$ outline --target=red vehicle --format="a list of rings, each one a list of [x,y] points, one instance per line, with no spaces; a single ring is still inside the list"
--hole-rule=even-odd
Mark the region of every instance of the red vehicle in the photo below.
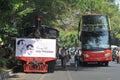
[[[78,30],[79,32],[79,38],[81,45],[81,51],[82,53],[80,61],[81,59],[81,63],[85,64],[89,62],[96,62],[100,64],[105,64],[103,65],[108,66],[110,60],[111,62],[112,58],[111,50],[110,35],[110,28],[108,18],[107,16],[95,14],[91,14],[87,15],[82,15],[81,21],[80,21]]]
[[[38,16],[38,19],[36,21],[36,26],[34,27],[30,27],[24,28],[23,33],[24,31],[24,33],[23,37],[19,38],[16,39],[16,59],[17,57],[20,61],[24,62],[23,65],[24,72],[54,72],[54,70],[56,62],[57,56],[56,58],[57,48],[57,39],[59,35],[59,31],[57,29],[51,28],[47,26],[40,25],[40,19]],[[37,33],[39,34],[35,34],[36,33],[35,31],[39,32]],[[36,37],[35,35],[36,35],[38,36]]]

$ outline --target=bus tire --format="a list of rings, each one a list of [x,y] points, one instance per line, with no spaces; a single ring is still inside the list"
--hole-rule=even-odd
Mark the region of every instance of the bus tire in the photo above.
[[[48,73],[53,73],[55,68],[55,60],[47,62],[48,66]]]
[[[110,65],[109,64],[108,60],[107,62],[104,62],[105,67],[106,66]]]
[[[102,64],[102,62],[98,62],[98,65],[101,66]]]
[[[87,64],[87,62],[81,62],[81,66],[86,66]]]

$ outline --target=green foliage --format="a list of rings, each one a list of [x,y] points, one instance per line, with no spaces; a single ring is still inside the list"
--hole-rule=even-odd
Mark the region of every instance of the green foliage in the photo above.
[[[34,20],[36,15],[40,15],[42,19],[42,24],[49,25],[59,30],[61,35],[60,37],[62,42],[59,44],[62,45],[66,42],[67,42],[66,46],[76,46],[78,41],[76,39],[77,39],[77,35],[78,23],[82,14],[89,14],[93,13],[106,15],[109,16],[111,23],[110,23],[112,31],[118,37],[116,38],[120,38],[119,36],[120,32],[119,30],[120,24],[119,26],[120,18],[119,20],[120,14],[118,8],[119,7],[114,4],[114,0],[1,0],[0,3],[0,21],[0,29],[1,33],[6,33],[14,35],[22,35],[22,29],[25,27],[33,26],[35,23],[35,21]],[[73,44],[71,41],[71,35],[76,35],[72,37],[76,38]],[[16,26],[13,25],[13,23],[16,23]],[[3,5],[6,4],[8,5]]]
[[[2,68],[5,68],[8,69],[6,68],[10,69],[14,67],[17,63],[16,64],[17,58],[16,60],[14,55],[13,55],[8,58],[4,58],[0,57],[0,68],[2,71]]]
[[[30,8],[26,8],[26,9],[18,13],[19,16],[25,16],[29,13],[30,13],[35,9]]]
[[[5,67],[7,62],[7,59],[3,58],[0,57],[0,67]]]
[[[71,31],[69,32],[62,32],[61,36],[60,34],[60,38],[61,42],[60,40],[60,46],[64,46],[68,47],[79,46],[78,39],[77,40],[78,36],[76,35],[78,35],[77,31]]]

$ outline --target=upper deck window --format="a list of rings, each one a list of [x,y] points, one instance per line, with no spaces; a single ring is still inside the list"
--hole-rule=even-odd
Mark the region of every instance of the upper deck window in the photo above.
[[[82,19],[83,24],[108,24],[107,17],[106,16],[96,15],[98,16],[94,15],[85,15],[87,16],[83,16]]]
[[[87,16],[83,16],[82,19],[82,31],[104,31],[109,30],[107,17],[106,16],[96,15],[98,16],[94,15],[85,15]]]

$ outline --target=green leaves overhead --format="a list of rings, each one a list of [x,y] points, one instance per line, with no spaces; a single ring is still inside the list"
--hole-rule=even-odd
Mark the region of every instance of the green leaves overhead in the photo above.
[[[112,28],[112,31],[114,31],[116,35],[116,36],[120,34],[119,30],[120,24],[119,26],[120,21],[119,16],[120,18],[120,13],[118,9],[118,6],[114,4],[114,0],[0,0],[0,31],[9,32],[10,34],[14,34],[14,32],[21,35],[22,28],[32,26],[35,24],[34,20],[36,15],[40,15],[42,22],[42,24],[48,25],[57,29],[60,31],[60,35],[61,40],[67,42],[66,46],[74,46],[78,43],[74,42],[73,44],[69,41],[71,41],[71,36],[69,35],[73,34],[77,36],[78,23],[82,14],[89,14],[93,13],[106,15],[110,17],[111,24],[110,22],[110,24]],[[17,31],[21,31],[18,33],[17,33]],[[15,26],[12,24],[16,24]],[[75,33],[72,32],[76,31],[75,32]],[[119,35],[118,38],[120,38]],[[77,37],[74,38],[77,39]],[[13,30],[15,31],[10,31]],[[77,41],[76,39],[75,41]],[[61,44],[63,44],[62,42]],[[116,30],[118,31],[115,31]]]
[[[34,9],[32,8],[26,8],[26,9],[18,13],[19,16],[27,16],[28,13],[32,13]]]
[[[60,46],[64,46],[68,47],[79,46],[78,39],[77,40],[78,36],[76,35],[78,35],[77,31],[72,31],[68,32],[62,32],[60,35],[60,40],[61,38],[60,42]]]

